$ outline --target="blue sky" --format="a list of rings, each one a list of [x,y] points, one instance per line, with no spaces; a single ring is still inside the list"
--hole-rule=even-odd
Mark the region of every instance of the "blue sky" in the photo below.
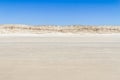
[[[118,0],[0,0],[0,24],[28,24],[39,25],[37,24],[44,25],[70,25],[74,24],[91,25],[120,25],[120,1]]]

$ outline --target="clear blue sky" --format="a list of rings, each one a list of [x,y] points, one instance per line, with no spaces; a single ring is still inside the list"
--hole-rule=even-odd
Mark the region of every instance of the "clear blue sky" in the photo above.
[[[41,24],[41,25],[45,24],[49,25],[47,24],[53,25],[51,24],[60,25],[76,24],[97,25],[105,25],[103,24],[112,25],[120,25],[120,4],[119,0],[0,0],[0,24]]]

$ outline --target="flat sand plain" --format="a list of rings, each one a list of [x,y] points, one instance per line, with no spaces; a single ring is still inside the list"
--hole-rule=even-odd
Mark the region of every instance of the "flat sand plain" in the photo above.
[[[79,35],[75,36],[71,35],[67,36],[67,35],[62,36],[62,35],[57,36],[57,35],[52,36],[48,35],[36,36],[17,36],[13,35],[13,36],[4,35],[0,36],[0,80],[120,80],[120,35],[107,35],[109,34],[103,35],[96,35],[92,34],[94,35]]]

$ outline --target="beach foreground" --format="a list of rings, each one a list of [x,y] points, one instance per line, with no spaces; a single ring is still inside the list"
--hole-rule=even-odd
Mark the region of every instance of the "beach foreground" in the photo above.
[[[55,35],[49,36],[51,35],[31,36],[22,36],[24,35],[19,36],[13,35],[14,36],[2,35],[0,37],[0,80],[119,80],[120,78],[120,36],[118,33],[117,35],[113,34],[100,35],[100,34],[96,35],[92,34],[93,35],[79,35],[75,36],[71,35],[67,36],[67,35],[62,36],[62,35],[57,36]]]

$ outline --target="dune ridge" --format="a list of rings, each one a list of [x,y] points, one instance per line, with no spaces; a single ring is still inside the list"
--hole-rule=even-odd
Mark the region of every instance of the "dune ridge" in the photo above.
[[[49,33],[73,33],[77,34],[84,33],[104,34],[113,33],[120,33],[120,26],[99,26],[83,25],[69,25],[65,26],[51,25],[30,25],[14,24],[3,24],[5,25],[0,25],[0,34],[6,34],[13,33],[13,34],[17,33],[26,34],[24,33],[34,34]]]

